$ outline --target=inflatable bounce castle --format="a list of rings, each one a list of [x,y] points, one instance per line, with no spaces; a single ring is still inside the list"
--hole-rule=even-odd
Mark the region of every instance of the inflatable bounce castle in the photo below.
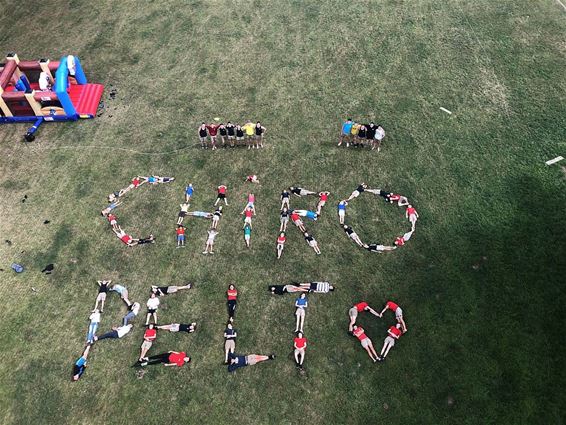
[[[95,117],[102,94],[104,86],[99,84],[89,84],[83,71],[79,58],[71,55],[63,56],[60,61],[51,61],[47,59],[41,59],[37,61],[20,61],[16,53],[11,53],[7,55],[5,63],[0,63],[0,123],[34,122],[33,126],[28,130],[25,137],[26,141],[32,141],[36,130],[45,121],[73,121],[79,119],[89,119]]]

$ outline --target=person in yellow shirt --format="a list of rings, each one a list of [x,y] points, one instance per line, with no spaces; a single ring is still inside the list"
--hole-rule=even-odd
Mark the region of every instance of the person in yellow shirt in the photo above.
[[[248,149],[252,149],[251,148],[253,144],[255,133],[255,125],[250,121],[252,120],[247,120],[245,124],[242,128],[244,130],[246,138]]]

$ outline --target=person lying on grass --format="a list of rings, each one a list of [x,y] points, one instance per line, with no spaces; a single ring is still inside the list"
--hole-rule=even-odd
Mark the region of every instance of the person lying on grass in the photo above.
[[[99,324],[101,320],[101,315],[99,310],[95,308],[89,317],[90,322],[89,325],[86,343],[90,343],[94,342],[94,337],[98,328]]]
[[[170,286],[158,286],[152,285],[151,288],[151,292],[158,296],[173,294],[181,290],[187,290],[192,288],[192,284],[190,283],[185,284],[187,285],[179,286],[172,285]]]
[[[353,229],[353,228],[347,225],[343,225],[343,228],[349,237],[351,239],[359,246],[364,248],[368,248],[368,245],[364,244],[361,240],[357,234]]]
[[[285,232],[286,230],[289,219],[289,212],[286,206],[281,210],[280,215],[280,232]]]
[[[157,336],[157,331],[155,328],[154,324],[149,324],[146,328],[144,333],[143,340],[140,350],[139,362],[142,362],[150,348],[151,348]]]
[[[249,193],[248,195],[248,199],[246,207],[242,210],[241,214],[243,215],[248,208],[252,210],[254,217],[256,214],[255,205],[255,196],[253,193]]]
[[[80,379],[84,372],[87,366],[87,359],[91,348],[91,344],[87,344],[80,358],[73,364],[72,380],[76,382]]]
[[[310,235],[306,232],[303,233],[304,237],[309,246],[314,250],[317,255],[321,255],[321,251],[319,247],[317,242],[314,237]]]
[[[128,325],[116,327],[112,327],[112,330],[100,336],[94,336],[94,341],[99,341],[105,339],[116,339],[121,338],[128,334],[131,330],[133,326],[133,324],[128,324]]]
[[[177,248],[178,247],[184,247],[185,245],[185,227],[182,225],[178,225],[176,229]]]
[[[416,210],[412,205],[408,204],[407,207],[405,214],[406,218],[408,219],[411,224],[412,228],[412,232],[413,231],[415,230],[416,222],[419,217],[419,216]]]
[[[407,332],[407,327],[403,318],[403,310],[396,303],[392,301],[388,301],[383,309],[380,314],[381,317],[387,310],[390,310],[395,313],[395,317],[397,321],[401,326],[403,333]]]
[[[299,215],[299,216],[308,218],[314,221],[316,221],[318,218],[318,214],[313,211],[307,210],[293,210],[293,212]]]
[[[252,229],[250,224],[246,223],[244,226],[244,237],[247,248],[250,248],[251,236]]]
[[[218,233],[215,229],[211,229],[209,230],[208,231],[208,236],[207,240],[205,244],[205,249],[202,254],[214,254],[213,248],[215,239]]]
[[[196,329],[196,323],[194,322],[190,324],[175,323],[164,325],[162,325],[156,326],[157,329],[162,330],[166,330],[173,333],[180,332],[193,333]]]
[[[251,228],[252,227],[252,223],[253,211],[250,207],[246,207],[244,211],[242,213],[244,216],[244,226],[248,224]]]
[[[307,344],[307,340],[304,336],[302,332],[298,332],[294,340],[294,356],[296,363],[297,367],[302,368],[303,363],[305,358],[305,352]]]
[[[380,314],[369,306],[367,302],[363,301],[356,304],[350,308],[349,313],[350,322],[349,325],[349,331],[352,331],[357,319],[358,313],[365,311],[370,313],[377,317],[381,318]]]
[[[395,344],[396,340],[398,340],[402,334],[401,328],[401,324],[398,323],[396,326],[391,326],[388,330],[388,335],[385,339],[382,349],[378,358],[379,361],[384,361],[390,350]]]
[[[158,176],[152,175],[154,176],[144,177],[140,177],[150,184],[153,184],[166,183],[172,182],[176,179],[173,177],[164,177]]]
[[[327,293],[335,290],[334,286],[327,282],[305,282],[301,283],[296,283],[284,285],[269,285],[268,290],[273,294],[282,295],[286,293],[306,292],[323,293]]]
[[[280,209],[282,210],[286,208],[290,208],[289,203],[290,194],[287,190],[283,190],[280,196],[281,202],[281,207]]]
[[[209,219],[213,218],[213,213],[206,212],[200,211],[191,211],[193,212],[188,212],[187,215],[197,217]]]
[[[300,197],[311,195],[317,195],[317,193],[313,191],[308,190],[300,187],[290,187],[289,190],[291,193],[299,197]]]
[[[134,302],[129,308],[129,309],[128,313],[124,316],[122,324],[124,325],[124,326],[128,324],[129,321],[134,319],[138,314],[141,307],[139,303],[138,302]]]
[[[140,363],[139,361],[139,365],[143,367],[150,365],[162,364],[167,367],[170,366],[174,366],[181,367],[191,361],[190,357],[187,356],[185,352],[170,351],[166,353],[163,353],[148,357],[144,357]]]
[[[111,284],[112,280],[98,280],[97,283],[99,287],[98,292],[93,311],[98,309],[99,302],[101,304],[100,307],[100,312],[103,312],[104,308],[104,304],[107,296],[107,293],[109,289],[109,285]]]
[[[365,330],[361,327],[354,325],[352,332],[354,336],[358,338],[362,346],[366,351],[372,360],[375,362],[378,360],[378,356],[369,337],[365,334]]]
[[[222,206],[218,206],[213,215],[212,220],[211,228],[215,230],[217,229],[220,219],[222,216]]]
[[[121,201],[118,200],[109,204],[106,208],[101,211],[101,215],[104,217],[105,217],[113,210],[119,205],[121,205]]]
[[[111,227],[114,231],[117,231],[119,227],[117,221],[117,216],[111,213],[109,213],[106,217]]]
[[[277,239],[277,258],[280,259],[283,251],[284,250],[284,246],[286,241],[286,237],[284,232],[281,232]]]
[[[362,193],[367,190],[368,186],[366,183],[362,183],[351,193],[350,197],[347,200],[348,202],[356,198]]]
[[[180,204],[180,210],[178,214],[177,226],[182,224],[184,219],[187,214],[190,207],[190,204],[187,202]]]
[[[260,182],[257,176],[258,175],[248,175],[245,181],[248,182],[259,184]]]
[[[347,207],[348,203],[346,200],[341,200],[343,201],[340,201],[337,208],[338,210],[339,221],[341,225],[343,225],[345,221],[346,205]]]
[[[238,355],[234,353],[229,353],[228,360],[229,361],[228,368],[228,372],[235,372],[238,368],[251,365],[255,365],[262,362],[275,359],[275,354],[265,355],[252,354],[246,355]]]
[[[308,300],[305,293],[303,293],[296,299],[295,303],[296,311],[295,310],[296,320],[296,327],[295,332],[299,332],[299,331],[303,332],[304,323],[306,310],[308,306]]]
[[[130,304],[131,306],[131,302],[128,300],[129,294],[128,289],[124,286],[118,284],[114,284],[110,289],[110,290],[119,294],[121,298],[129,308]]]
[[[190,202],[191,199],[194,193],[194,189],[192,183],[190,183],[186,186],[185,191],[185,201],[186,203]]]
[[[366,249],[371,252],[374,252],[381,253],[385,251],[392,251],[396,249],[398,247],[394,246],[389,246],[372,243],[372,244],[367,245]]]
[[[316,214],[319,215],[321,214],[323,206],[324,207],[325,206],[328,199],[328,197],[330,194],[330,192],[319,192],[319,201],[317,205],[317,209]]]
[[[149,325],[151,317],[152,318],[155,325],[157,322],[157,312],[160,302],[155,292],[152,292],[146,304],[148,311],[146,318],[146,320],[145,325]]]
[[[224,332],[225,344],[224,342],[225,358],[225,364],[228,364],[229,355],[235,353],[235,344],[237,336],[237,331],[233,327],[232,323],[228,323],[226,328]]]
[[[230,284],[228,287],[227,293],[227,306],[229,319],[234,319],[237,303],[237,299],[238,293],[237,289],[234,284]]]
[[[301,232],[305,233],[306,231],[306,229],[303,222],[298,214],[293,211],[292,210],[290,217],[294,224],[298,227]]]
[[[139,240],[134,238],[130,235],[128,234],[118,225],[116,229],[113,229],[113,231],[118,238],[125,244],[130,247],[138,244]]]

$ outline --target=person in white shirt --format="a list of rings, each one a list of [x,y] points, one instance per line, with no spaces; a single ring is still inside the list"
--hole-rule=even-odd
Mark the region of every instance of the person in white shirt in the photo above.
[[[385,131],[381,125],[378,125],[376,130],[375,133],[373,142],[372,147],[371,149],[374,150],[377,146],[377,150],[379,153],[380,149],[381,141],[382,141],[385,135]]]
[[[218,233],[215,229],[211,229],[209,230],[208,231],[208,238],[206,242],[205,249],[202,254],[214,254],[213,249],[214,242],[215,238]]]
[[[153,317],[154,324],[155,323],[157,323],[157,310],[159,306],[160,302],[158,297],[157,297],[155,293],[152,292],[149,299],[148,300],[146,306],[147,304],[148,312],[146,318],[146,325],[148,325],[150,321],[150,318]]]
[[[187,215],[190,205],[188,202],[184,202],[186,203],[180,204],[180,210],[178,216],[177,225],[181,225],[183,222],[185,216]]]
[[[99,341],[99,340],[111,338],[112,339],[121,338],[123,337],[130,332],[133,326],[133,324],[128,324],[128,325],[117,327],[113,327],[112,330],[104,334],[99,337],[94,336],[94,341]]]
[[[87,343],[91,343],[94,342],[94,338],[96,333],[96,331],[101,320],[101,315],[99,310],[95,309],[91,314],[89,317],[90,321],[87,338]]]
[[[75,77],[76,73],[76,65],[74,56],[70,55],[68,55],[67,58],[67,68],[71,77]]]
[[[123,324],[124,326],[128,324],[129,320],[131,320],[135,318],[138,314],[141,307],[139,303],[135,302],[130,306],[129,310],[130,310],[127,314],[123,319]]]
[[[51,82],[49,75],[45,72],[41,72],[39,78],[38,82],[39,84],[39,89],[42,91],[47,91],[51,90],[52,87]]]

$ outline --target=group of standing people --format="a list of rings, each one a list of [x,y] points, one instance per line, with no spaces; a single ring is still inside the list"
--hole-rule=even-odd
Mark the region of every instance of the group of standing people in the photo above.
[[[339,222],[348,237],[359,246],[366,249],[371,252],[381,253],[385,251],[390,251],[394,250],[398,247],[403,246],[411,237],[415,230],[416,223],[419,217],[416,210],[405,196],[384,190],[380,189],[370,189],[366,183],[360,183],[347,199],[340,201],[338,205],[338,212]],[[353,228],[345,223],[346,208],[351,201],[360,196],[364,192],[371,193],[384,199],[386,203],[396,204],[400,207],[406,207],[405,214],[405,218],[411,223],[411,230],[396,238],[392,245],[384,245],[376,243],[367,244],[363,242]]]
[[[263,148],[264,137],[267,129],[258,121],[254,124],[251,120],[247,120],[245,124],[241,125],[237,123],[234,124],[229,121],[225,124],[223,122],[217,123],[208,123],[203,122],[198,128],[198,135],[202,150],[206,149],[210,146],[212,150],[217,150],[219,143],[222,148],[240,146],[247,146],[248,149],[257,148],[255,149]]]
[[[281,258],[285,246],[287,226],[290,220],[302,232],[306,242],[314,250],[317,255],[321,254],[317,240],[307,230],[307,229],[301,217],[305,217],[315,222],[321,214],[330,194],[330,192],[317,192],[298,187],[293,186],[283,190],[280,196],[281,203],[280,212],[280,225],[276,248],[277,252],[277,259]],[[315,210],[291,209],[290,202],[291,194],[298,197],[313,196],[319,197]]]
[[[381,125],[371,122],[368,124],[364,124],[354,121],[350,117],[342,123],[338,147],[345,143],[347,148],[351,146],[356,147],[362,147],[366,146],[371,147],[372,150],[377,149],[378,153],[380,151],[381,143],[385,135],[385,131]]]
[[[371,308],[366,301],[361,301],[349,309],[349,333],[358,339],[363,347],[374,362],[380,361],[384,361],[390,350],[394,346],[396,341],[408,330],[403,317],[403,310],[394,301],[388,301],[380,313]],[[376,317],[381,318],[388,309],[395,313],[397,324],[389,327],[383,346],[379,355],[377,353],[370,338],[366,334],[364,329],[360,326],[356,324],[358,314],[365,311],[370,313]]]

